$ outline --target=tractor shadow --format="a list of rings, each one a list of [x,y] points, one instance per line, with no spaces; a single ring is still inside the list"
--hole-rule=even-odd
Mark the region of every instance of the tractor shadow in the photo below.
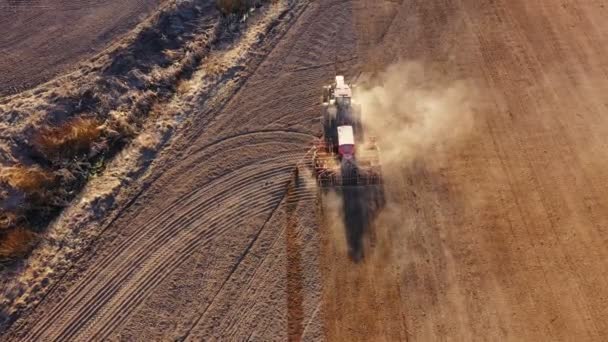
[[[384,189],[382,185],[369,185],[371,186],[342,187],[337,191],[342,200],[342,212],[349,253],[350,258],[355,262],[363,261],[366,243],[367,241],[372,247],[375,243],[375,233],[373,227],[373,223],[386,203]]]

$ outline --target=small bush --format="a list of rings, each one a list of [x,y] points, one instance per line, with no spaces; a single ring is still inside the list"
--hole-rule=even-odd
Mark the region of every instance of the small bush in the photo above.
[[[50,173],[38,167],[28,167],[20,165],[4,168],[0,172],[0,179],[8,184],[13,188],[29,194],[42,191],[49,184],[53,182],[53,178]]]
[[[134,122],[130,118],[129,113],[121,111],[111,111],[109,117],[103,127],[107,136],[114,140],[126,139],[131,138],[137,135],[137,128]]]
[[[36,149],[47,157],[51,158],[59,156],[67,156],[88,150],[93,142],[101,136],[102,130],[99,120],[86,118],[75,118],[59,126],[47,128],[40,131],[33,139],[33,144]]]
[[[16,228],[8,231],[0,236],[0,259],[11,259],[25,256],[33,247],[37,239],[37,234],[23,228]]]

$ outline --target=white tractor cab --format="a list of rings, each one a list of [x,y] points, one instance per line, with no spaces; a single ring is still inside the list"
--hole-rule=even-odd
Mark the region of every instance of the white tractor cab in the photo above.
[[[345,100],[349,101],[352,97],[352,92],[351,87],[347,84],[346,84],[344,80],[344,76],[336,76],[336,84],[334,92],[334,96],[338,101],[341,100]]]
[[[324,87],[323,98],[323,103],[327,105],[334,106],[350,106],[353,96],[351,86],[345,83],[344,76],[336,76],[335,80],[335,84],[328,86]]]
[[[355,152],[355,142],[353,128],[352,126],[337,126],[338,134],[338,150],[341,157],[348,160],[353,159]]]

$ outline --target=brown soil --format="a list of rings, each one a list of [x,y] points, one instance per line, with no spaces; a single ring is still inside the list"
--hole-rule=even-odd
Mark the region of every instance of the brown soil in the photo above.
[[[0,74],[0,96],[14,93],[30,88],[66,71],[73,69],[76,63],[96,54],[140,22],[159,4],[161,0],[107,0],[103,1],[83,0],[72,1],[68,0],[2,0],[0,4]]]
[[[211,113],[203,109],[154,171],[154,179],[92,246],[90,252],[50,291],[34,312],[17,320],[5,334],[6,340],[341,340],[345,341],[444,340],[605,340],[608,335],[607,225],[608,221],[606,123],[608,76],[606,7],[598,2],[565,1],[539,4],[525,0],[373,1],[322,0],[309,3],[291,24],[289,30],[224,107]],[[294,174],[318,130],[319,89],[338,72],[351,76],[381,70],[400,59],[417,61],[451,78],[471,80],[480,91],[473,133],[448,153],[429,153],[386,170],[386,204],[372,225],[364,227],[362,259],[356,262],[348,256],[349,239],[341,217],[340,198],[330,193],[319,197],[303,166]]]

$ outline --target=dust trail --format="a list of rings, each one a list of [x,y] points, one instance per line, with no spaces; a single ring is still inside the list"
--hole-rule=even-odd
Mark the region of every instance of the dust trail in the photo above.
[[[420,63],[402,61],[390,66],[384,71],[373,77],[368,76],[363,79],[360,88],[356,88],[355,99],[361,104],[364,125],[367,131],[376,137],[381,150],[383,166],[389,168],[410,163],[415,159],[431,153],[448,151],[472,130],[474,124],[473,105],[476,92],[467,81],[448,81],[445,76]]]

